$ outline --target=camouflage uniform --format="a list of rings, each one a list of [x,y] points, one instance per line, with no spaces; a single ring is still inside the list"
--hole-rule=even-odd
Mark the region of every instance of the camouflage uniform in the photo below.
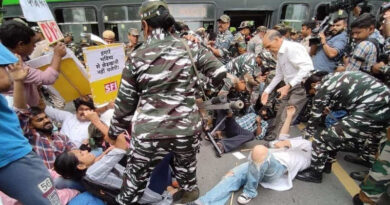
[[[132,53],[127,65],[123,72],[121,84],[115,104],[115,110],[109,131],[109,136],[113,139],[131,126],[132,145],[125,173],[125,179],[121,193],[117,196],[117,201],[122,204],[135,203],[142,194],[151,172],[164,155],[170,152],[174,152],[174,173],[182,189],[190,191],[197,187],[196,180],[196,152],[198,148],[198,135],[201,131],[201,122],[198,108],[195,103],[196,81],[196,76],[193,71],[190,59],[183,42],[161,29],[155,29],[142,45]],[[226,69],[207,48],[195,43],[185,41],[190,48],[197,68],[206,78],[208,83],[215,85],[221,84],[226,75]]]
[[[228,72],[238,77],[240,77],[248,73],[253,76],[257,76],[261,71],[256,61],[256,58],[255,54],[249,53],[245,53],[233,59],[227,64],[226,63],[226,68]]]
[[[388,86],[390,87],[390,65],[388,64],[383,67],[382,67],[379,75],[377,76],[381,76],[381,80]],[[383,50],[386,55],[389,56],[390,56],[390,38],[387,38],[384,45]],[[389,57],[388,58],[390,59]]]
[[[219,49],[219,54],[220,52],[221,57],[217,58],[224,64],[226,64],[230,59],[229,49],[231,45],[233,40],[233,36],[229,30],[224,31],[226,32],[221,33],[219,32],[217,36],[215,44],[215,48]]]
[[[389,88],[375,78],[365,73],[358,71],[347,71],[340,73],[332,74],[325,77],[317,89],[317,92],[313,99],[311,114],[305,134],[307,138],[314,136],[313,145],[311,167],[320,172],[324,169],[324,165],[327,160],[332,161],[333,156],[329,155],[351,142],[355,144],[359,151],[362,158],[367,161],[373,162],[378,149],[378,144],[385,135],[385,129],[390,123],[390,92]],[[346,110],[348,114],[332,126],[321,131],[319,135],[315,135],[319,126],[323,125],[323,113],[326,107],[333,111],[342,110]]]
[[[234,36],[233,39],[232,44],[234,44],[242,42],[246,43],[245,41],[245,37],[241,32],[237,32]]]
[[[380,154],[374,164],[368,175],[365,179],[360,185],[361,191],[359,195],[360,199],[364,202],[368,202],[371,204],[376,204],[381,196],[386,192],[390,185],[390,140],[388,140],[382,145],[380,150],[381,150]]]

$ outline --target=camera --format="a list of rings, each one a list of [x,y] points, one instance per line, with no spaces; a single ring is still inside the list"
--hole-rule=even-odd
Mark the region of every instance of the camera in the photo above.
[[[326,12],[328,13],[332,13],[341,9],[346,10],[351,10],[360,3],[367,1],[365,0],[338,0],[336,1],[331,1],[331,2],[325,9]]]
[[[327,15],[323,21],[322,21],[318,27],[312,30],[312,38],[309,39],[309,46],[321,44],[321,40],[319,36],[319,33],[324,32],[329,28],[331,24],[329,23],[330,19],[329,15],[328,17]]]

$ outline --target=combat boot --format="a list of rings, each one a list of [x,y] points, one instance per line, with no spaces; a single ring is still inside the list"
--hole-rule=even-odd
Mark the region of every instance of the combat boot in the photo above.
[[[177,205],[186,204],[190,202],[192,202],[199,198],[199,189],[197,188],[195,188],[191,191],[186,191],[182,189],[177,192],[173,195],[173,204]]]
[[[355,156],[347,154],[346,156],[345,154],[344,160],[349,162],[357,164],[362,165],[368,168],[371,168],[372,164],[368,161],[365,160],[358,156]]]
[[[311,168],[309,168],[305,170],[298,173],[296,177],[296,179],[308,182],[319,183],[323,182],[322,181],[322,172],[317,171]]]

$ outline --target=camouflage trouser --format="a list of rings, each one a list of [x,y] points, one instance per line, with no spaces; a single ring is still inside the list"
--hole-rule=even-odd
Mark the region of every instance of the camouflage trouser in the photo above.
[[[179,183],[180,187],[186,191],[190,191],[197,187],[196,172],[196,154],[199,148],[199,141],[197,136],[189,137],[177,139],[167,139],[142,141],[134,137],[131,141],[131,150],[129,154],[122,187],[121,192],[117,197],[116,200],[119,204],[129,204],[136,203],[142,195],[152,172],[155,167],[168,153],[172,152],[174,156],[173,166],[173,170],[175,177]]]
[[[390,141],[388,140],[384,145],[378,158],[373,165],[371,170],[370,170],[368,175],[365,179],[360,186],[361,188],[360,197],[363,202],[367,202],[371,204],[375,204],[379,199],[383,193],[385,193],[387,189],[390,185]]]
[[[362,115],[350,114],[343,118],[331,127],[325,129],[318,135],[314,136],[312,147],[312,153],[311,168],[321,172],[324,168],[326,162],[335,160],[336,153],[340,148],[344,148],[352,142],[358,150],[360,157],[372,163],[375,161],[375,156],[377,153],[380,140],[386,136],[384,123],[374,119],[374,120]]]

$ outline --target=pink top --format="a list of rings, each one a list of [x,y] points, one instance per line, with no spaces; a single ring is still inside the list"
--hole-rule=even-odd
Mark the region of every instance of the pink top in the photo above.
[[[27,103],[30,107],[37,106],[39,103],[40,96],[37,87],[40,85],[52,85],[57,79],[59,74],[60,73],[51,67],[49,67],[44,71],[40,71],[42,70],[32,68],[25,64],[24,63],[24,67],[28,70],[28,74],[24,82]]]

